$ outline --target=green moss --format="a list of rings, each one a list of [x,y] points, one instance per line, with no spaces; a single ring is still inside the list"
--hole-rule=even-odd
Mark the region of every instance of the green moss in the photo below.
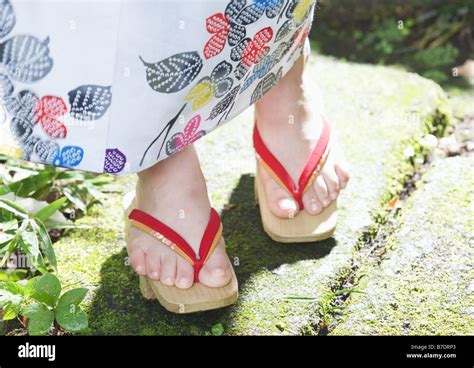
[[[397,221],[397,230],[387,238],[383,239],[383,245],[387,252],[380,265],[367,262],[357,272],[357,276],[366,275],[359,285],[360,289],[366,291],[367,295],[354,295],[350,300],[344,321],[338,325],[333,333],[337,335],[346,334],[405,334],[416,335],[427,334],[444,335],[471,334],[474,329],[474,321],[469,308],[473,305],[474,297],[466,291],[474,277],[474,273],[470,264],[472,256],[468,240],[473,229],[472,206],[474,199],[471,189],[474,185],[471,158],[451,158],[438,162],[423,179],[414,195],[410,198]]]

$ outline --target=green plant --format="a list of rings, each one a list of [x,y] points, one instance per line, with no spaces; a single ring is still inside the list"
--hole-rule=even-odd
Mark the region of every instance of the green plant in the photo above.
[[[8,272],[0,272],[0,280],[16,280],[35,275],[37,269],[42,273],[56,270],[56,258],[52,244],[54,239],[62,233],[65,229],[78,227],[68,219],[78,218],[77,212],[84,214],[93,203],[102,201],[104,197],[103,192],[108,190],[107,185],[115,179],[108,175],[98,175],[76,171],[69,171],[48,166],[19,161],[0,154],[0,268],[7,268]],[[12,257],[26,255],[28,267],[9,267],[9,261]]]
[[[321,320],[323,327],[329,326],[331,319],[333,314],[338,313],[346,308],[344,306],[335,304],[336,297],[343,295],[348,295],[356,293],[366,293],[355,289],[344,289],[342,290],[338,290],[331,293],[322,300],[319,304],[318,310]],[[284,300],[298,301],[307,302],[311,302],[319,300],[314,297],[292,296],[290,297],[285,297]]]
[[[49,202],[59,197],[65,196],[69,201],[65,204],[69,207],[74,207],[85,213],[93,203],[102,201],[104,197],[103,192],[110,190],[106,186],[114,181],[113,177],[105,174],[101,175],[78,171],[69,171],[65,169],[57,168],[50,166],[28,163],[21,163],[4,155],[0,155],[0,196],[11,193],[18,197],[29,198],[33,198],[41,201],[45,200]]]
[[[469,0],[409,0],[396,0],[388,2],[376,2],[369,0],[319,0],[318,4],[319,8],[316,13],[316,23],[312,30],[312,35],[322,52],[351,60],[381,64],[401,64],[412,70],[438,82],[455,82],[452,72],[452,68],[463,63],[465,60],[474,58],[474,40],[472,34],[472,25],[474,21],[474,3]]]
[[[213,325],[211,329],[211,334],[214,336],[221,336],[223,335],[225,330],[223,325],[220,323],[216,323],[218,324]]]
[[[86,314],[80,306],[88,291],[86,288],[79,288],[73,289],[61,294],[61,286],[60,282],[56,276],[50,273],[45,273],[44,275],[33,278],[25,282],[16,282],[10,281],[4,282],[0,282],[0,308],[3,309],[3,320],[11,320],[20,317],[24,317],[20,322],[26,326],[30,335],[44,335],[48,334],[52,327],[58,328],[59,327],[65,331],[76,333],[86,333],[88,330],[88,319]]]
[[[20,252],[28,256],[28,268],[32,271],[38,270],[42,273],[56,269],[56,258],[51,239],[48,233],[48,228],[56,226],[55,224],[47,221],[66,203],[66,197],[58,199],[35,212],[31,213],[23,206],[9,199],[0,198],[0,254],[2,257],[0,263],[0,267],[4,266],[12,253],[16,253]]]
[[[335,304],[335,300],[338,296],[346,294],[348,295],[356,293],[364,294],[365,292],[354,289],[345,289],[343,290],[338,290],[333,292],[326,297],[321,303],[319,307],[319,313],[321,317],[321,321],[323,322],[325,326],[329,326],[331,319],[332,315],[340,312],[344,310],[345,306]]]

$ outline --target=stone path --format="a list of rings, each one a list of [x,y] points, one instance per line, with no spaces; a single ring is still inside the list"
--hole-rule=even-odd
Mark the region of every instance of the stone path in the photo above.
[[[126,264],[120,207],[122,194],[133,188],[134,177],[122,178],[117,181],[118,194],[110,194],[108,202],[93,209],[91,215],[77,222],[91,228],[75,230],[56,244],[60,267],[59,273],[66,284],[82,285],[92,289],[87,303],[92,334],[209,334],[213,325],[222,324],[226,334],[290,334],[317,333],[320,317],[319,308],[325,299],[351,272],[363,234],[379,226],[380,213],[384,213],[383,205],[398,192],[428,149],[420,143],[429,132],[442,134],[448,121],[446,96],[438,85],[419,76],[388,68],[345,63],[316,55],[309,66],[307,77],[318,82],[324,92],[327,112],[331,119],[337,136],[349,162],[352,175],[351,183],[340,199],[339,226],[334,238],[320,243],[300,245],[283,245],[271,241],[262,230],[253,195],[253,175],[255,167],[251,145],[252,112],[248,111],[200,141],[198,146],[213,205],[221,211],[229,254],[235,263],[241,289],[241,298],[237,304],[227,309],[194,315],[178,316],[167,313],[157,303],[144,301],[137,290],[137,278]],[[350,319],[333,329],[335,333],[371,333],[379,330],[359,331],[358,324]],[[411,325],[422,331],[416,320],[410,315]],[[288,297],[313,298],[308,301],[299,301]],[[364,303],[363,295],[353,303]]]
[[[474,164],[472,155],[467,157],[454,157],[436,161],[428,173],[424,175],[417,189],[407,203],[397,221],[398,230],[382,241],[386,252],[382,257],[380,264],[368,264],[358,271],[357,278],[361,280],[358,287],[366,294],[354,294],[346,311],[347,318],[335,328],[334,334],[389,334],[414,335],[429,334],[448,335],[465,334],[472,335],[474,328]]]

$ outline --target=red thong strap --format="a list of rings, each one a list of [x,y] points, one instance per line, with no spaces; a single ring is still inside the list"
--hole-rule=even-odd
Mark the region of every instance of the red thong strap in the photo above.
[[[199,253],[197,256],[187,241],[171,228],[147,213],[137,209],[132,210],[128,217],[131,221],[131,225],[145,232],[159,240],[186,260],[194,267],[194,282],[199,282],[199,273],[205,263],[219,242],[222,232],[221,220],[219,214],[211,207],[210,218],[200,243]]]
[[[255,124],[253,134],[253,142],[255,150],[257,154],[257,158],[260,159],[264,166],[273,178],[283,186],[295,199],[301,211],[304,207],[302,200],[303,194],[314,179],[319,165],[323,163],[323,156],[327,151],[330,135],[330,125],[325,117],[323,117],[323,128],[318,142],[308,158],[298,180],[298,184],[295,183],[280,162],[269,150],[264,143]]]

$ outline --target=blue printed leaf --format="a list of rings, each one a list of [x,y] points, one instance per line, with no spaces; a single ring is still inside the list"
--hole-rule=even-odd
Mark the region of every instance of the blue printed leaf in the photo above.
[[[264,2],[266,6],[266,14],[268,18],[273,18],[279,14],[284,4],[285,0],[264,0]]]
[[[55,158],[54,163],[55,166],[59,166],[63,167],[72,168],[78,165],[82,160],[84,156],[84,151],[82,148],[75,146],[67,146],[63,147],[59,156]]]

